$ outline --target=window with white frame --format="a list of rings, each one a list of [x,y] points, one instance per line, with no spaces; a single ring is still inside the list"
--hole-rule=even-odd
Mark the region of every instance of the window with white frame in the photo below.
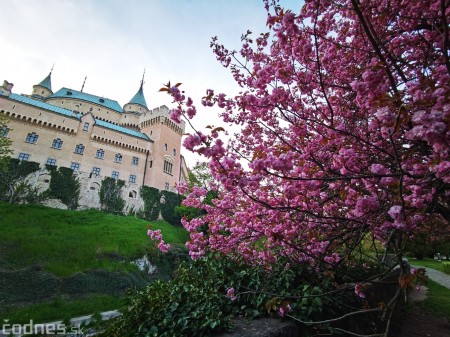
[[[46,164],[46,165],[55,166],[56,166],[56,159],[52,158],[48,158]]]
[[[132,165],[137,166],[139,162],[139,158],[138,157],[134,157],[133,155],[132,160]]]
[[[53,140],[52,144],[52,148],[57,149],[61,149],[63,144],[63,141],[59,138],[57,138]]]
[[[26,138],[26,142],[34,144],[36,143],[39,137],[36,133],[32,132],[33,133],[28,133],[27,137]]]
[[[22,161],[22,160],[27,161],[29,160],[30,154],[26,153],[20,153],[18,157],[18,159]]]
[[[100,159],[104,159],[104,157],[105,151],[102,149],[98,149],[96,152],[96,158]]]
[[[119,153],[118,152],[115,156],[115,163],[121,163],[122,161],[122,155]]]
[[[129,182],[132,183],[136,183],[136,175],[130,175],[129,178]]]
[[[100,173],[100,168],[98,167],[93,167],[92,172],[92,174],[99,175]]]
[[[164,161],[163,171],[168,174],[172,175],[173,173],[173,161],[169,159],[165,158]]]
[[[72,162],[71,165],[71,169],[74,171],[78,171],[80,167],[80,163],[76,162]]]
[[[117,171],[112,171],[112,175],[111,176],[112,178],[117,180],[119,177],[119,172]]]
[[[85,149],[84,145],[80,144],[78,144],[77,146],[76,144],[75,151],[73,151],[77,154],[83,155],[81,154],[83,154]]]
[[[89,123],[87,122],[85,122],[83,127],[83,131],[88,131],[89,127]]]
[[[170,185],[167,181],[165,184],[165,190],[169,190],[170,189]]]

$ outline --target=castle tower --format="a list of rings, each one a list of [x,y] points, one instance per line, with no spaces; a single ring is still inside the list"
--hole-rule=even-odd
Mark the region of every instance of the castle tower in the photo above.
[[[40,83],[33,86],[32,97],[38,99],[43,99],[47,98],[53,94],[53,92],[51,88],[51,75],[53,70],[53,66],[50,72],[47,76],[47,77],[43,79]]]
[[[123,108],[126,113],[136,113],[140,114],[148,112],[149,110],[147,106],[145,98],[143,92],[143,86],[144,82],[145,70],[144,69],[144,74],[138,91],[130,101],[126,104],[125,104]]]

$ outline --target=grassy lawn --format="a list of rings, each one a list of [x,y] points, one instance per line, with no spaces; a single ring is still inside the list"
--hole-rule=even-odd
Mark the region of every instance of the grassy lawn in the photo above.
[[[147,252],[152,244],[146,233],[150,222],[132,217],[116,216],[93,210],[79,212],[75,211],[65,211],[42,206],[26,205],[15,205],[0,203],[0,262],[0,268],[9,269],[16,269],[36,264],[41,266],[45,270],[59,276],[69,276],[77,272],[95,269],[120,270],[129,270],[132,266],[125,264],[120,260],[129,260],[141,257]],[[182,228],[173,226],[163,221],[151,222],[152,229],[161,229],[165,241],[174,244],[184,244],[188,238],[188,233]]]
[[[446,264],[450,265],[450,261],[443,260],[443,261],[427,259],[420,260],[411,258],[410,260],[409,258],[409,263],[413,265],[417,265],[423,267],[427,267],[435,269],[445,273],[450,274],[450,267],[446,267]]]
[[[450,289],[446,288],[431,280],[428,280],[427,287],[429,288],[427,298],[425,302],[425,307],[428,309],[433,311],[439,315],[450,319]]]
[[[29,323],[31,319],[34,323],[42,322],[47,322],[51,321],[64,320],[68,321],[72,318],[82,316],[89,314],[96,314],[104,311],[120,309],[123,304],[120,298],[116,296],[100,295],[95,295],[82,299],[69,301],[58,298],[52,301],[28,306],[5,312],[2,316],[8,319],[15,324],[24,324]]]
[[[61,210],[35,205],[19,205],[0,203],[0,319],[9,319],[13,323],[27,323],[31,318],[35,322],[43,322],[64,319],[119,308],[122,294],[126,289],[136,286],[143,286],[148,282],[137,267],[127,262],[141,257],[150,251],[155,251],[154,244],[146,235],[149,225],[153,229],[161,229],[165,241],[173,245],[183,245],[189,238],[187,231],[180,227],[175,227],[163,221],[150,222],[133,217],[116,216],[92,210],[78,212]]]

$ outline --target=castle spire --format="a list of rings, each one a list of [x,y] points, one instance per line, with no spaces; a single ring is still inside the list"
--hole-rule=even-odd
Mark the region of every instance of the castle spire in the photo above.
[[[140,85],[140,87],[138,91],[134,96],[127,104],[134,104],[139,105],[148,109],[145,98],[143,93],[143,89],[145,74],[145,68],[144,71]]]
[[[32,96],[39,99],[44,99],[52,95],[53,93],[51,85],[51,77],[54,67],[54,63],[48,75],[39,83],[33,86]]]
[[[145,74],[145,70],[147,69],[144,68],[143,74],[141,82],[141,86],[140,86],[142,89],[144,82]]]
[[[50,72],[47,76],[47,77],[42,80],[38,85],[39,86],[43,87],[51,91],[52,91],[51,84],[51,77],[55,64],[56,63],[54,63],[51,68]]]
[[[87,79],[87,77],[86,75],[84,81],[82,85],[81,91],[82,93]]]

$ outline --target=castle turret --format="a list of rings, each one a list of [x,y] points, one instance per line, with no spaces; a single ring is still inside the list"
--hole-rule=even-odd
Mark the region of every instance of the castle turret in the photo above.
[[[40,83],[33,86],[32,97],[35,98],[40,99],[44,99],[52,95],[54,93],[53,92],[51,88],[51,76],[53,68],[53,66],[50,72],[47,76],[47,77],[43,79]]]
[[[144,73],[139,90],[138,91],[130,101],[126,104],[125,104],[123,108],[126,113],[145,113],[149,111],[143,92],[143,86],[144,82],[145,70]]]

